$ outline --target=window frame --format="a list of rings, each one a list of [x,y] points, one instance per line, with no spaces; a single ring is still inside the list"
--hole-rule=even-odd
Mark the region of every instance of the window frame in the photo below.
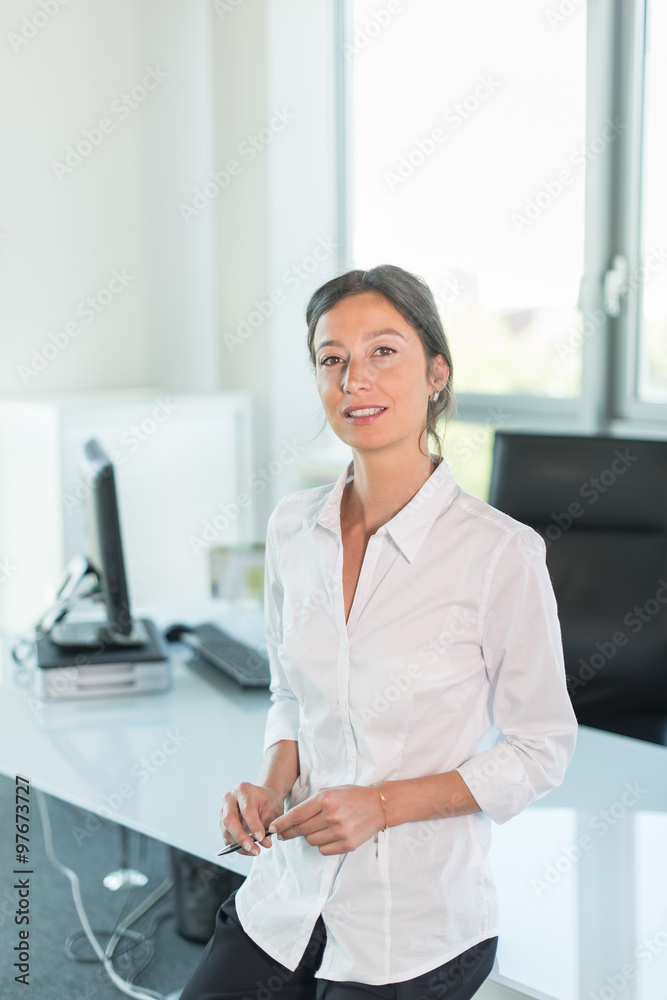
[[[617,45],[620,84],[618,98],[619,110],[631,124],[619,152],[622,158],[619,164],[617,198],[620,206],[618,246],[627,259],[629,274],[636,274],[643,261],[642,253],[644,212],[642,182],[644,149],[645,45],[648,0],[632,0],[624,6],[618,3]],[[620,435],[635,425],[643,426],[646,434],[659,433],[667,419],[667,404],[645,402],[638,398],[638,377],[640,342],[643,318],[642,286],[628,289],[616,327],[614,341],[614,387],[615,393],[612,425]]]

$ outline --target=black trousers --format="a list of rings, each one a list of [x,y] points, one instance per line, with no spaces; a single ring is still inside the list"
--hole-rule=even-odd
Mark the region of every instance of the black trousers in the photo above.
[[[203,953],[199,964],[181,993],[180,1000],[370,1000],[374,997],[384,1000],[470,1000],[490,973],[496,955],[498,936],[486,939],[439,967],[410,980],[384,985],[332,981],[313,977],[320,965],[326,941],[326,932],[322,916],[318,917],[308,944],[297,968],[292,972],[272,958],[247,935],[240,924],[235,905],[236,889],[218,909],[215,930]]]

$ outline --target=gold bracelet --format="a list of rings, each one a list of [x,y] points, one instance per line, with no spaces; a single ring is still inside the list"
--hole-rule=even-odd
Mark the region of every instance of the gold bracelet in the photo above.
[[[385,825],[384,830],[388,830],[388,816],[386,806],[386,801],[385,797],[382,792],[376,784],[372,783],[370,787],[375,787],[378,791],[382,801],[382,806],[384,813],[385,821]]]

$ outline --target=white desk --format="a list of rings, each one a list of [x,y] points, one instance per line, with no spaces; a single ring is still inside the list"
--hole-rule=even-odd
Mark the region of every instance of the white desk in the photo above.
[[[667,977],[667,748],[581,727],[575,754],[562,786],[501,827],[494,824],[491,861],[500,895],[501,921],[498,961],[501,974],[493,973],[490,980],[515,986],[529,996],[569,1000],[660,1000]],[[11,776],[22,772],[38,788],[193,854],[247,875],[253,860],[235,854],[216,859],[221,840],[217,818],[223,793],[242,779],[254,781],[259,771],[269,691],[245,691],[207,665],[186,666],[193,655],[182,647],[174,654],[172,690],[161,694],[55,703],[35,711],[25,691],[26,669],[14,665],[5,640],[0,685],[0,771]],[[244,640],[261,643],[262,613],[240,613],[218,601],[191,609],[144,606],[137,611],[164,626],[174,621],[197,622],[212,618]]]
[[[28,684],[33,667],[18,667],[10,656],[8,637],[4,637],[3,647],[0,708],[0,772],[12,775],[20,772],[41,790],[157,839],[247,876],[253,859],[233,854],[219,860],[215,854],[223,845],[218,816],[224,792],[243,779],[255,781],[262,762],[262,746],[269,696],[268,689],[245,690],[212,666],[194,658],[191,650],[179,644],[171,647],[173,680],[171,690],[155,694],[38,702],[29,694]],[[263,627],[261,611],[239,613],[220,600],[193,604],[189,614],[181,601],[177,606],[141,607],[136,614],[152,618],[160,628],[177,621],[189,624],[212,619],[247,642],[261,643]]]

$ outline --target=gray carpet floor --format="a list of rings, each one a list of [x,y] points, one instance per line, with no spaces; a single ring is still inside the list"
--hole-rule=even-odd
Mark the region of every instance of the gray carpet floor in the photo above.
[[[145,936],[144,942],[126,939],[117,944],[113,967],[123,978],[166,997],[179,992],[198,963],[206,944],[187,940],[178,929],[192,931],[191,915],[199,920],[199,932],[213,930],[214,908],[242,882],[242,877],[212,868],[219,878],[207,887],[203,901],[201,887],[208,879],[188,879],[199,860],[181,854],[175,868],[167,845],[130,830],[126,839],[126,864],[148,876],[146,886],[112,892],[101,884],[105,875],[121,866],[121,829],[116,823],[99,819],[101,825],[83,841],[74,831],[83,829],[91,814],[47,794],[46,801],[52,829],[53,850],[57,859],[78,874],[83,907],[103,950],[113,929],[167,878],[177,878],[174,886],[129,929]],[[31,795],[30,875],[30,988],[14,981],[15,946],[19,944],[18,927],[13,921],[17,902],[14,869],[20,867],[15,860],[14,781],[0,774],[0,996],[5,1000],[105,1000],[125,996],[110,980],[83,933],[72,896],[70,880],[52,865],[46,854],[42,823],[34,788]],[[95,961],[80,963],[67,955],[68,946],[74,956]],[[209,911],[202,925],[202,910]],[[80,931],[79,939],[69,940]]]

